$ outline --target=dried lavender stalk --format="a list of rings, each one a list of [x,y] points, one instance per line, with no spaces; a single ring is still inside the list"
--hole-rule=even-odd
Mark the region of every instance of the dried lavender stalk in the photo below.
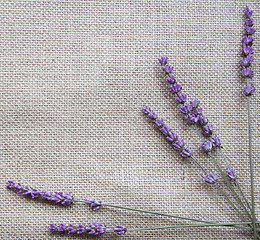
[[[7,188],[9,188],[15,191],[19,194],[25,195],[29,195],[33,198],[45,199],[51,201],[56,202],[54,203],[59,203],[65,206],[71,205],[74,201],[74,199],[71,193],[70,192],[65,194],[66,193],[59,192],[51,193],[47,191],[40,191],[29,186],[24,186],[18,182],[16,186],[15,183],[13,181],[9,180],[8,179],[8,183]]]
[[[242,62],[242,77],[246,78],[247,84],[244,88],[243,92],[247,97],[248,120],[249,142],[249,154],[250,164],[251,186],[251,197],[252,209],[251,209],[253,224],[254,239],[257,239],[258,235],[256,228],[255,203],[254,196],[254,176],[253,171],[252,148],[252,134],[251,127],[250,104],[250,97],[255,90],[255,88],[253,84],[250,85],[250,81],[252,77],[253,79],[254,74],[253,73],[253,69],[249,68],[249,67],[253,61],[253,40],[254,40],[252,36],[255,32],[256,31],[253,26],[253,20],[252,16],[253,12],[249,10],[248,6],[246,6],[245,15],[246,16],[245,23],[246,24],[245,31],[245,37],[242,39],[243,45],[242,51],[244,56],[241,60]]]

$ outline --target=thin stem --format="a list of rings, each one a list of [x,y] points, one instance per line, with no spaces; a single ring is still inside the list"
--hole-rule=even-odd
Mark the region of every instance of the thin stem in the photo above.
[[[242,201],[241,201],[239,197],[232,186],[227,178],[223,172],[214,158],[210,152],[209,154],[210,156],[213,161],[213,162],[218,169],[222,176],[226,182],[228,186],[232,192],[235,197],[235,199],[239,202],[246,212],[250,219],[252,219],[250,214],[248,212]],[[195,126],[195,130],[201,138],[202,139],[203,139],[200,132],[199,131],[196,125],[193,126]]]
[[[235,197],[236,197],[235,199],[239,202],[246,212],[250,219],[251,221],[252,217],[251,216],[248,212],[242,201],[240,199],[236,192],[235,193],[234,189],[227,178],[218,164],[215,159],[212,155],[211,153],[210,156],[213,162],[221,174],[223,179],[224,179],[227,184],[229,188],[232,192]]]
[[[244,222],[245,220],[246,222],[246,220],[243,215],[237,208],[233,203],[228,197],[223,190],[219,187],[218,186],[218,190],[223,194],[226,199],[231,205],[238,213]]]
[[[126,231],[134,231],[151,230],[161,229],[174,228],[181,228],[198,227],[209,227],[224,226],[228,226],[243,225],[247,225],[252,223],[250,222],[244,222],[238,223],[240,222],[237,222],[233,223],[224,223],[206,224],[195,224],[181,225],[163,226],[155,227],[141,228],[129,229]],[[249,230],[251,228],[245,228]],[[260,222],[256,222],[259,223],[260,223]]]
[[[191,157],[195,163],[199,166],[204,173],[208,176],[208,173],[206,171],[201,165],[196,158],[192,155],[191,156]]]
[[[251,123],[250,106],[250,99],[251,98],[247,97],[247,101],[248,117],[248,127],[249,145],[249,150],[250,166],[251,184],[251,195],[252,207],[253,229],[254,235],[254,239],[257,239],[256,224],[255,208],[254,195],[254,180],[253,169],[252,152],[252,138]],[[249,85],[249,81],[247,81],[248,87]]]
[[[163,213],[155,212],[146,210],[136,209],[128,207],[126,207],[115,205],[104,203],[102,203],[102,206],[104,206],[116,208],[123,209],[127,210],[140,212],[145,213],[156,215],[159,215],[169,217],[180,219],[193,221],[196,222],[206,223],[211,224],[215,224],[215,222],[208,221],[196,219],[185,217],[174,215],[167,214]],[[84,200],[73,200],[76,202],[80,202],[87,203],[89,204],[90,203]],[[238,228],[248,230],[247,228],[239,226],[235,226],[233,227]]]
[[[235,183],[239,190],[247,205],[250,211],[252,212],[252,210],[249,203],[247,199],[242,191],[242,190],[238,181],[236,180],[238,179],[235,179]],[[226,157],[221,148],[220,147],[220,152],[227,165],[231,172],[231,170],[232,170]]]

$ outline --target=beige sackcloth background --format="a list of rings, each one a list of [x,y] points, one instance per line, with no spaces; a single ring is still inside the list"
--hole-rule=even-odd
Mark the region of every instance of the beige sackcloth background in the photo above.
[[[246,99],[242,94],[244,83],[240,76],[241,40],[244,26],[243,13],[246,3],[254,10],[254,20],[257,31],[254,37],[255,60],[252,66],[255,72],[253,82],[257,89],[252,98],[253,153],[255,172],[255,191],[256,213],[260,219],[259,159],[260,115],[259,47],[260,43],[260,1],[186,1],[182,0],[170,1],[4,1],[0,2],[1,108],[1,220],[0,239],[81,239],[81,237],[52,235],[48,233],[49,223],[84,224],[103,221],[109,229],[119,224],[132,228],[184,224],[192,222],[104,207],[95,213],[88,205],[78,204],[66,207],[18,195],[5,188],[7,179],[23,183],[41,190],[72,192],[76,199],[95,199],[107,203],[213,221],[229,222],[242,221],[218,192],[203,183],[198,167],[186,159],[182,159],[164,138],[146,119],[141,110],[147,103],[182,138],[209,172],[217,172],[210,161],[202,152],[199,145],[200,140],[179,112],[157,61],[159,56],[168,55],[171,63],[175,66],[174,72],[189,100],[200,99],[205,114],[214,126],[223,143],[224,151],[237,171],[239,180],[246,195],[250,197],[250,185]],[[251,239],[252,235],[247,232],[231,228],[217,227],[211,228],[177,229],[131,232],[121,236],[110,233],[101,236],[97,239]],[[217,158],[225,170],[223,162],[217,153]]]

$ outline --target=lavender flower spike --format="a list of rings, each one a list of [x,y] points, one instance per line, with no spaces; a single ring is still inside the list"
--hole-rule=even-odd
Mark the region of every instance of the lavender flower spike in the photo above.
[[[207,175],[209,176],[201,175],[202,179],[203,177],[206,183],[207,184],[212,185],[210,184],[214,184],[218,181],[217,180],[216,174],[209,173],[211,174]]]
[[[178,136],[164,123],[163,119],[158,118],[156,114],[147,106],[146,105],[143,109],[143,111],[147,116],[148,114],[148,120],[152,121],[154,124],[154,126],[158,127],[162,133],[163,133],[167,140],[169,140],[172,144],[174,148],[174,149],[179,151],[182,157],[189,157],[191,156],[191,152],[189,147],[185,147],[184,149],[184,139],[180,140]],[[153,115],[153,117],[150,116]]]
[[[244,95],[249,96],[256,90],[253,84],[252,83],[250,87],[248,90],[248,86],[245,86],[243,91]]]
[[[77,227],[76,227],[71,224],[70,224],[67,226],[63,224],[58,225],[52,224],[50,224],[50,228],[49,232],[54,233],[61,233],[62,235],[66,234],[70,235],[71,234],[76,234],[80,235],[84,233],[91,235],[100,235],[106,232],[106,227],[104,223],[94,223],[92,224],[87,225],[89,226],[80,225]]]
[[[250,68],[246,68],[243,64],[242,76],[245,78],[253,78],[254,77],[253,70]]]
[[[91,208],[95,211],[99,209],[100,209],[101,205],[102,206],[101,202],[99,202],[95,200],[91,200],[85,199],[86,202],[90,204]]]
[[[114,231],[115,232],[120,235],[125,233],[127,230],[128,229],[123,226],[119,225],[117,227],[113,229]]]
[[[16,186],[13,181],[9,180],[8,183],[7,188],[13,189],[15,191],[19,194],[27,195],[31,195],[32,198],[37,198],[44,199],[55,202],[55,203],[59,203],[65,206],[71,205],[74,201],[74,199],[71,193],[66,193],[59,192],[51,193],[47,191],[40,191],[36,189],[34,189],[29,186],[24,186],[19,183],[18,182]]]
[[[227,178],[230,180],[236,180],[236,173],[235,169],[227,168]]]

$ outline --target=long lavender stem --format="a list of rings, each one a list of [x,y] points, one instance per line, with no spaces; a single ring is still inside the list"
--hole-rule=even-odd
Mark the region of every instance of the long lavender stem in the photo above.
[[[172,228],[181,228],[198,227],[206,227],[223,226],[228,226],[243,225],[247,225],[251,223],[252,222],[242,222],[240,223],[236,222],[234,223],[225,223],[207,224],[194,224],[182,225],[164,226],[155,227],[141,228],[127,229],[127,231],[134,231],[151,230],[163,229]],[[246,228],[244,229],[251,230],[250,228]],[[259,223],[260,223],[260,222],[256,222]]]

